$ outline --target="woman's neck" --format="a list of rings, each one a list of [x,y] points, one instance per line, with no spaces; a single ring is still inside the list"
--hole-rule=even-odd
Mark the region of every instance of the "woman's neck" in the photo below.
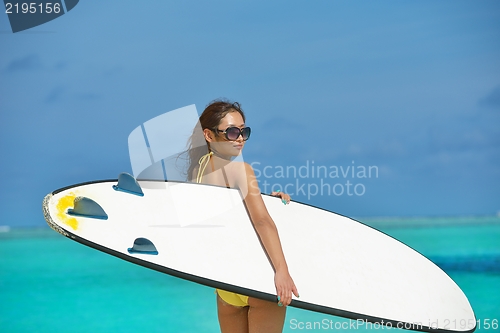
[[[218,159],[223,160],[220,162],[225,162],[227,163],[232,161],[235,157],[236,156],[226,155],[220,154],[220,153],[213,149],[210,150],[213,152],[213,157]]]

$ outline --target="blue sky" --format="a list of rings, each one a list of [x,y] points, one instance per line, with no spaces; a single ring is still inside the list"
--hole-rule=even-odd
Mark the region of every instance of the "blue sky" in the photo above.
[[[343,195],[308,195],[297,191],[295,199],[350,216],[479,215],[496,215],[500,208],[500,5],[497,1],[272,1],[226,1],[194,2],[148,1],[82,1],[70,12],[50,22],[13,35],[6,14],[0,14],[0,143],[2,179],[0,207],[0,225],[25,226],[45,225],[40,205],[45,194],[64,186],[92,180],[116,178],[121,171],[131,172],[127,144],[128,134],[143,122],[170,110],[192,104],[201,112],[206,104],[215,98],[224,97],[241,102],[253,132],[245,151],[245,159],[261,170],[308,165],[343,168],[376,166],[379,173],[371,178],[344,177],[323,179],[324,183],[344,189]],[[362,185],[363,195],[346,195],[346,181]],[[272,184],[296,184],[297,178],[260,177]],[[320,177],[299,178],[306,187],[321,184]]]

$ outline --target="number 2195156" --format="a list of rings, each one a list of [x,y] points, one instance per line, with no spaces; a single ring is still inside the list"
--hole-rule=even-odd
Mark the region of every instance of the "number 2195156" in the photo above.
[[[49,14],[53,13],[58,14],[61,10],[61,3],[38,3],[40,4],[34,3],[5,3],[6,11],[7,14],[16,14],[20,13],[27,14],[44,13]]]
[[[458,328],[463,329],[467,328],[472,329],[475,325],[477,329],[487,330],[491,329],[496,331],[499,327],[498,319],[477,319],[474,323],[474,319],[470,319],[469,321],[463,320],[457,321],[459,320],[448,320],[448,319],[444,321],[444,329],[456,329]]]

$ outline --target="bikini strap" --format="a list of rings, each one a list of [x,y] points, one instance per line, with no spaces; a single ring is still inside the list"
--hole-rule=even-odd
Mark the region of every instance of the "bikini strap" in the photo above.
[[[210,152],[202,156],[199,160],[199,165],[200,165],[197,176],[196,180],[197,184],[202,182],[203,175],[206,168],[209,162],[211,162],[212,173],[213,171],[214,173],[214,166],[213,159],[210,157],[214,154],[211,150]],[[230,188],[227,176],[225,172],[224,168],[220,169],[222,170],[223,175],[226,186],[226,188]]]
[[[197,176],[196,181],[197,183],[201,183],[202,182],[202,178],[207,165],[211,159],[211,157],[213,154],[213,152],[211,150],[210,152],[202,156],[199,160],[199,165],[200,165]],[[212,167],[213,169],[213,164]]]
[[[224,168],[221,168],[225,183],[226,187],[226,188],[230,188],[227,176],[225,171]]]

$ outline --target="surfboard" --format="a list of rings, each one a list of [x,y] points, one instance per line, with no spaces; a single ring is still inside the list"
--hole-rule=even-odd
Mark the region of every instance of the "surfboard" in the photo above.
[[[43,200],[43,210],[46,221],[54,230],[75,241],[136,264],[197,283],[271,301],[276,301],[273,270],[249,218],[238,190],[209,185],[182,182],[153,180],[136,182],[131,175],[121,174],[118,180],[95,181],[66,187],[48,194]],[[386,326],[429,332],[474,332],[476,325],[476,319],[466,296],[449,276],[421,254],[395,239],[362,223],[341,215],[294,201],[284,206],[279,198],[263,195],[263,199],[270,214],[277,226],[290,273],[300,293],[300,299],[294,298],[290,306]]]

